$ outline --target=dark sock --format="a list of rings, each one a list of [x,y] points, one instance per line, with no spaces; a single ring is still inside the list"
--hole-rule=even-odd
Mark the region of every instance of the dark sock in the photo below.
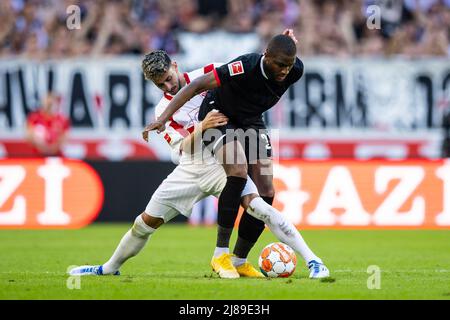
[[[216,247],[224,248],[228,248],[229,246],[229,242],[233,229],[234,228],[225,228],[219,225],[217,231],[217,238]]]
[[[227,182],[219,198],[218,205],[218,227],[217,242],[216,247],[229,247],[229,242],[231,234],[238,212],[241,198],[241,194],[245,186],[247,180],[248,179],[234,176],[227,177]]]
[[[233,252],[236,257],[241,258],[247,258],[249,252],[252,248],[254,246],[255,242],[250,242],[245,239],[243,239],[239,235]]]
[[[263,231],[265,227],[264,222],[252,216],[245,211],[241,218],[239,226],[238,234],[238,238],[233,252],[238,258],[247,258],[248,254],[260,236]],[[271,205],[273,202],[274,197],[261,197],[265,202]]]

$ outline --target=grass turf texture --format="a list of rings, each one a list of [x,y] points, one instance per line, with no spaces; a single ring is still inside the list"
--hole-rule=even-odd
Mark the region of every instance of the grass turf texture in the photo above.
[[[221,279],[211,271],[209,264],[215,243],[216,227],[193,227],[173,223],[160,228],[140,254],[127,262],[121,269],[122,276],[81,277],[81,289],[67,289],[68,276],[65,272],[70,265],[101,264],[109,258],[122,236],[129,228],[130,224],[94,224],[81,230],[0,230],[0,299],[177,299],[181,300],[196,299],[361,299],[450,299],[450,231],[389,230],[381,231],[353,230],[318,230],[302,231],[303,236],[317,254],[323,258],[330,270],[332,278],[324,281],[308,279],[308,271],[301,258],[298,262],[297,269],[291,278],[261,279]],[[264,246],[277,239],[266,229],[249,256],[250,261],[256,266],[259,253]],[[367,269],[372,264],[381,268],[381,289],[368,290],[367,283],[369,276]],[[237,232],[234,232],[231,244],[235,242]]]

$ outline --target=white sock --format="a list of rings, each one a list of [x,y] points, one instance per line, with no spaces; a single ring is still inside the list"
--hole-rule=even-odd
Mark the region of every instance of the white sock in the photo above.
[[[243,265],[245,262],[246,264],[247,259],[245,258],[239,258],[235,256],[232,256],[232,260],[233,266],[237,267]]]
[[[110,274],[118,271],[125,261],[134,256],[138,254],[145,245],[151,235],[156,229],[152,228],[145,223],[140,215],[135,219],[133,227],[124,235],[112,256],[103,266],[103,274]]]
[[[228,254],[229,252],[229,248],[227,247],[216,247],[214,253],[214,257],[218,258],[219,257],[223,254],[226,253]]]
[[[282,242],[288,245],[302,256],[306,263],[312,260],[315,260],[322,264],[321,259],[316,256],[308,246],[302,237],[300,233],[291,222],[290,222],[277,210],[268,204],[260,197],[259,197],[252,200],[249,205],[247,212],[256,218],[265,222],[265,223],[277,238]]]

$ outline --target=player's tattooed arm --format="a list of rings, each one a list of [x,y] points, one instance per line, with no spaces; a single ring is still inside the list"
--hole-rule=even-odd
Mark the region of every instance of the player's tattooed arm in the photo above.
[[[148,132],[156,129],[158,133],[162,132],[165,128],[165,124],[172,115],[194,96],[202,92],[218,87],[218,83],[215,76],[214,71],[210,72],[193,80],[190,84],[183,87],[173,98],[167,107],[157,120],[150,124],[145,127],[142,133],[144,141],[148,141]]]
[[[225,125],[228,122],[228,118],[224,115],[216,110],[213,110],[208,113],[203,121],[197,124],[193,132],[182,140],[181,150],[187,153],[192,154],[196,153],[199,150],[201,150],[201,144],[202,134],[205,130]]]

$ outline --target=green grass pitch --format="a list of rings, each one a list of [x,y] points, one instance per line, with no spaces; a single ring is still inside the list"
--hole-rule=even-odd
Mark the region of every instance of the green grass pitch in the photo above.
[[[308,270],[300,258],[294,276],[286,279],[221,279],[211,272],[209,264],[215,243],[216,227],[193,227],[181,224],[170,224],[161,227],[141,253],[127,262],[121,269],[122,276],[82,277],[77,290],[77,282],[65,273],[70,265],[101,264],[109,258],[123,234],[128,230],[131,224],[95,224],[79,230],[0,230],[0,299],[168,299],[183,300],[196,299],[207,300],[248,299],[252,300],[265,299],[450,299],[450,231],[390,230],[308,230],[301,233],[317,254],[324,259],[331,272],[330,281],[308,280]],[[250,261],[256,265],[260,250],[266,245],[277,240],[267,229],[249,256]],[[368,280],[371,275],[366,271],[373,264],[381,269],[379,289],[368,289]],[[235,230],[232,240],[234,245],[237,233]]]

